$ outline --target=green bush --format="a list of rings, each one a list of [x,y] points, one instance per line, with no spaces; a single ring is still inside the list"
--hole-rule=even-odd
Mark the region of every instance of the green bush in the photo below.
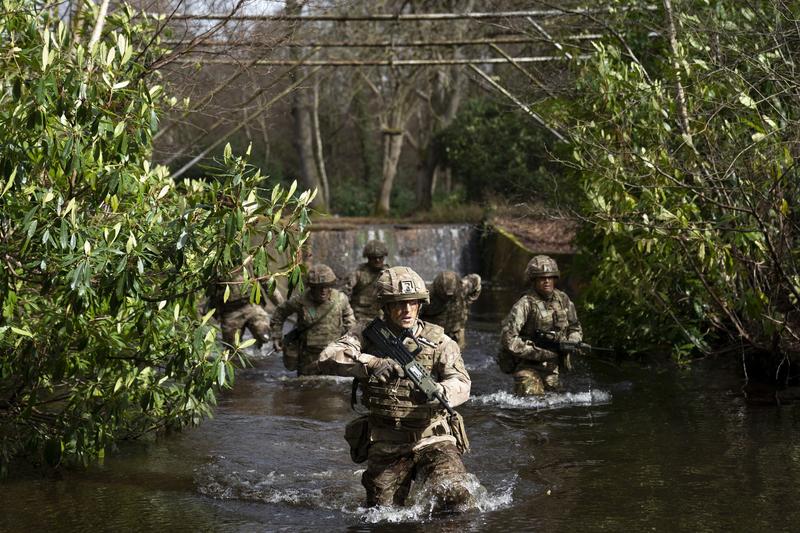
[[[490,100],[478,99],[470,101],[462,108],[454,122],[439,134],[437,143],[453,173],[454,181],[464,187],[466,202],[477,202],[489,195],[501,196],[514,200],[555,200],[563,191],[559,191],[559,187],[564,187],[561,176],[564,170],[551,153],[553,147],[545,132],[528,116],[517,109],[506,108]]]
[[[785,375],[791,358],[800,352],[800,248],[797,243],[800,179],[797,162],[800,122],[797,64],[800,38],[797,3],[774,2],[741,3],[730,0],[674,2],[675,47],[666,39],[653,42],[649,64],[641,64],[616,42],[597,45],[594,57],[580,68],[570,133],[586,199],[585,219],[591,223],[581,240],[595,267],[595,279],[586,293],[595,330],[611,337],[597,343],[612,342],[633,352],[668,348],[679,360],[696,353],[712,353],[722,342],[741,358],[744,354],[767,355],[775,362],[771,376]],[[651,26],[670,28],[668,12],[650,10],[639,2]]]
[[[98,13],[87,5],[76,32],[24,0],[4,0],[0,14],[0,77],[0,173],[0,355],[0,465],[4,470],[12,458],[22,456],[56,465],[66,461],[86,461],[117,441],[198,422],[213,406],[216,388],[231,384],[235,352],[221,352],[215,339],[217,330],[195,310],[205,288],[220,275],[250,262],[255,275],[274,282],[276,276],[288,275],[296,282],[301,272],[291,259],[275,271],[270,266],[284,254],[290,257],[305,238],[307,192],[295,199],[293,189],[258,190],[263,177],[226,149],[223,170],[202,180],[171,181],[166,168],[150,166],[151,142],[165,98],[156,74],[146,67],[161,53],[148,18],[123,7],[109,14],[102,39],[89,50],[83,28],[91,30]],[[252,283],[254,298],[259,299],[258,284]]]

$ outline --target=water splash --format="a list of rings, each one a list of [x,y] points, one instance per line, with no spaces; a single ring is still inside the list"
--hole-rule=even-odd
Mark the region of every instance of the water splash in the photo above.
[[[609,403],[612,397],[609,392],[596,389],[580,392],[547,393],[543,396],[518,396],[505,391],[496,392],[491,394],[475,396],[470,401],[474,404],[496,406],[505,408],[545,410],[571,406],[578,406],[597,405]]]
[[[370,508],[359,507],[353,511],[361,516],[362,521],[369,523],[384,523],[425,522],[453,512],[463,513],[470,512],[489,512],[510,507],[513,501],[512,493],[516,484],[516,476],[510,481],[504,481],[501,489],[495,493],[491,493],[481,485],[477,477],[472,474],[466,474],[462,479],[446,481],[438,484],[414,485],[409,496],[409,504],[403,507],[393,506],[378,506]],[[469,492],[469,501],[448,512],[442,512],[439,508],[439,494],[454,488],[460,491],[464,489]],[[341,510],[348,512],[346,508]]]
[[[485,357],[477,361],[473,361],[465,365],[468,371],[472,371],[471,372],[495,367],[497,365],[496,360],[492,357]]]
[[[503,480],[498,491],[490,493],[473,474],[466,474],[457,480],[444,481],[436,484],[412,485],[408,506],[382,506],[367,508],[355,502],[363,502],[363,487],[357,482],[363,470],[340,472],[329,470],[317,472],[297,472],[287,474],[271,471],[266,474],[229,460],[222,456],[215,456],[211,463],[195,470],[195,482],[199,493],[207,497],[220,500],[235,500],[287,505],[297,507],[335,510],[347,515],[357,515],[364,523],[424,522],[456,512],[489,512],[510,507],[513,501],[512,495],[517,479]],[[466,503],[447,512],[440,511],[441,494],[465,489],[469,494]]]

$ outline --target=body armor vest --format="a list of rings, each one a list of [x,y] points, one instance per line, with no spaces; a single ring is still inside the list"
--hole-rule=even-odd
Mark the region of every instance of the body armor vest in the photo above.
[[[363,386],[362,402],[369,408],[371,423],[379,427],[417,431],[428,427],[433,419],[444,415],[444,409],[438,404],[429,404],[423,393],[414,390],[415,386],[411,380],[404,378],[397,379],[384,384],[371,377]],[[444,329],[434,324],[423,322],[424,328],[418,337],[421,350],[415,358],[432,376],[437,383],[442,378],[433,370],[441,355],[441,345],[445,338]],[[384,356],[373,346],[367,342],[362,351],[378,356]],[[413,350],[413,346],[408,347]]]
[[[354,312],[359,317],[375,317],[379,315],[380,309],[380,305],[378,301],[377,286],[376,282],[380,274],[389,267],[385,264],[383,269],[377,271],[371,268],[366,263],[359,266],[357,270],[356,282],[352,289],[350,302]]]
[[[346,295],[332,288],[330,300],[319,305],[304,294],[302,311],[298,323],[298,327],[307,329],[303,333],[305,346],[322,349],[331,342],[337,339],[342,335],[344,327],[342,315],[346,302]]]
[[[530,294],[525,297],[529,299],[531,307],[531,312],[528,316],[527,320],[521,331],[521,335],[525,338],[529,339],[534,338],[536,331],[548,331],[565,332],[568,326],[566,294],[558,290],[555,290],[550,300],[545,300],[537,294]]]

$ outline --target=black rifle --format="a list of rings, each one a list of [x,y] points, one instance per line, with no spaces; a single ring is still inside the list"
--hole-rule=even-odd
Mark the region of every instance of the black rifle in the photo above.
[[[554,331],[545,331],[537,330],[532,340],[538,347],[556,352],[562,355],[574,353],[583,353],[591,351],[602,351],[613,352],[614,350],[610,348],[595,347],[583,342],[577,341],[571,341],[559,340],[559,334]]]
[[[366,327],[363,331],[363,335],[369,342],[377,347],[377,352],[390,358],[402,366],[406,376],[413,382],[415,386],[425,394],[429,400],[437,399],[451,416],[456,416],[456,413],[439,391],[437,384],[428,372],[415,358],[422,348],[419,342],[408,329],[399,337],[394,334],[383,320],[375,317]],[[406,337],[413,340],[417,348],[412,352],[402,343]]]

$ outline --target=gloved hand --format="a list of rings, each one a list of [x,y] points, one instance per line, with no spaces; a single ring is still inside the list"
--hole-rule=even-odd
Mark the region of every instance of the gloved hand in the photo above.
[[[415,387],[411,393],[411,397],[414,402],[420,404],[429,403],[438,405],[439,403],[435,396],[429,400],[427,397],[419,388]],[[444,398],[444,389],[441,383],[436,383],[436,387],[439,394]]]
[[[520,356],[524,359],[540,362],[544,362],[553,360],[557,360],[559,356],[556,352],[532,345],[528,345],[524,352]]]
[[[376,357],[367,364],[367,370],[370,376],[375,377],[380,383],[386,383],[391,379],[396,377],[401,379],[405,375],[402,367],[396,362],[388,358],[380,358]]]

